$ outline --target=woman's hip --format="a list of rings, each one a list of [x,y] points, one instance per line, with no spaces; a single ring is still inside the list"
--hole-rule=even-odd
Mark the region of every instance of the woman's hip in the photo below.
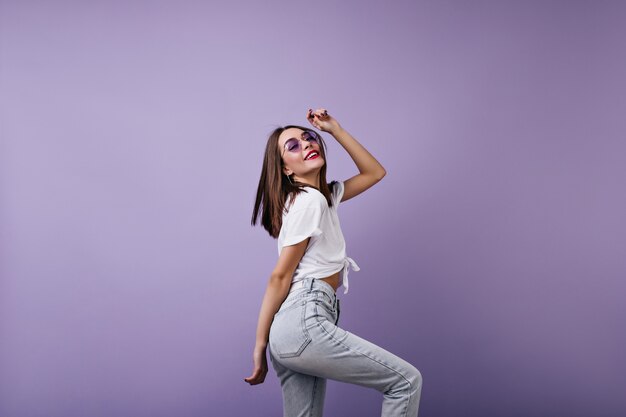
[[[340,301],[329,284],[316,279],[306,278],[302,283],[300,288],[289,295],[274,316],[270,330],[269,341],[270,348],[276,357],[283,358],[298,356],[311,341],[314,336],[312,332],[324,322],[331,322],[334,326],[338,323],[340,312]]]

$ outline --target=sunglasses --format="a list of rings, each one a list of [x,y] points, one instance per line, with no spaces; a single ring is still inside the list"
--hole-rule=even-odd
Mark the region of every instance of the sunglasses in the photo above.
[[[290,152],[295,152],[293,153],[301,152],[302,147],[301,146],[301,140],[305,140],[310,143],[314,143],[319,144],[319,139],[318,135],[314,132],[310,131],[305,131],[302,135],[300,140],[295,138],[291,138],[285,142],[284,149]]]

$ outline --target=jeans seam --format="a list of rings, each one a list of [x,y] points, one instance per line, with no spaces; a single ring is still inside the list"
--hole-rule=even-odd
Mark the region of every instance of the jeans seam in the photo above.
[[[384,363],[379,361],[363,352],[354,349],[335,338],[332,334],[330,334],[327,330],[320,321],[319,326],[331,339],[351,352],[355,352],[366,357],[371,360],[391,370],[402,377],[406,381],[408,385],[408,397],[403,411],[401,416],[406,416],[406,412],[408,411],[408,405],[412,396],[411,391],[412,386],[409,380],[400,372],[396,370]]]
[[[292,309],[296,308],[303,303],[302,300],[298,301],[299,300],[296,300],[291,303],[293,304],[288,305],[284,308],[279,308],[279,310],[273,315],[275,316],[279,316],[288,311]]]
[[[318,382],[319,377],[314,377],[313,391],[311,401],[311,407],[309,411],[309,416],[313,415],[314,408],[315,404],[315,395],[317,390]]]

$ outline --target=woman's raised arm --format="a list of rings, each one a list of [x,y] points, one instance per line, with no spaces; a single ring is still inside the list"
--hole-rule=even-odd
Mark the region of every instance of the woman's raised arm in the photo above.
[[[386,174],[386,170],[350,133],[343,129],[336,119],[329,115],[325,109],[319,109],[314,112],[310,108],[307,114],[307,118],[314,127],[331,134],[348,153],[356,165],[360,173],[344,181],[344,193],[341,201],[345,201],[363,192],[381,180]]]

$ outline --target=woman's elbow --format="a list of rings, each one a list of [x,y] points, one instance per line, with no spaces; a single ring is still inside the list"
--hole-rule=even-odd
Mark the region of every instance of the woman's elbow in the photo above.
[[[374,174],[373,172],[373,177],[375,178],[376,182],[380,181],[386,174],[387,173],[385,169],[381,166],[380,167]]]

